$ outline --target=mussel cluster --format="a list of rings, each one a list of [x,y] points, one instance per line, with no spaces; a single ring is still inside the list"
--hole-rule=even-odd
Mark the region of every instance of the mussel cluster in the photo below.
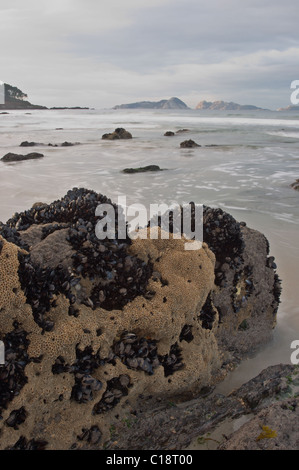
[[[100,401],[94,406],[93,410],[93,414],[100,414],[108,411],[116,406],[119,402],[122,397],[128,395],[128,389],[131,385],[129,375],[123,374],[118,377],[113,378],[107,382],[107,387]]]
[[[117,357],[130,369],[137,370],[141,370],[150,375],[154,374],[154,369],[162,365],[164,368],[164,372],[165,376],[170,375],[184,366],[181,360],[181,350],[177,344],[172,345],[169,354],[162,356],[157,353],[157,341],[142,337],[140,339],[134,332],[124,332],[120,340],[113,345],[113,353],[112,360]]]
[[[205,303],[200,312],[199,319],[203,328],[211,330],[212,329],[216,314],[216,310],[213,307],[210,295],[210,293],[207,298]]]
[[[32,439],[28,441],[24,436],[21,436],[16,443],[12,446],[6,449],[7,450],[45,450],[46,446],[47,446],[48,442],[44,440],[40,440]]]
[[[210,249],[213,251],[220,267],[229,257],[232,267],[237,260],[234,259],[241,255],[243,245],[243,241],[241,227],[243,223],[239,223],[229,214],[218,208],[211,208],[203,205],[203,219],[198,221],[196,218],[196,205],[193,201],[188,204],[169,211],[169,227],[164,227],[164,223],[162,228],[169,229],[170,234],[180,226],[182,235],[184,232],[184,211],[189,207],[191,214],[191,219],[187,221],[189,225],[190,233],[195,233],[199,223],[202,223],[203,229],[203,241],[207,243]],[[157,225],[161,227],[161,216],[156,216],[147,224]]]
[[[19,254],[19,269],[18,271],[20,283],[28,302],[31,306],[35,322],[41,327],[43,331],[52,331],[54,327],[54,323],[52,319],[47,317],[49,310],[56,306],[55,296],[61,293],[65,294],[72,305],[73,301],[72,295],[68,288],[74,276],[69,274],[61,265],[56,268],[52,269],[48,267],[42,267],[31,262],[30,255]]]
[[[203,241],[207,243],[210,249],[214,252],[217,261],[221,264],[227,262],[225,258],[230,258],[230,263],[234,264],[234,258],[237,258],[241,254],[244,244],[241,229],[241,224],[236,221],[231,215],[218,208],[217,209],[204,206],[203,215]]]
[[[97,425],[95,425],[90,427],[89,429],[85,428],[82,429],[82,434],[77,436],[78,440],[89,444],[90,445],[95,445],[99,443],[102,436],[102,434],[100,430]]]
[[[71,373],[75,375],[75,384],[72,389],[71,398],[79,403],[86,403],[94,399],[94,393],[102,389],[102,383],[91,375],[99,366],[104,364],[104,362],[100,357],[99,351],[94,354],[92,350],[91,346],[87,346],[82,352],[77,346],[76,353],[76,361],[71,365],[67,364],[62,356],[58,357],[52,367],[52,374]]]
[[[189,343],[194,339],[194,337],[192,333],[192,326],[186,324],[182,329],[181,334],[180,332],[179,340],[180,342],[184,340],[185,341]]]
[[[22,240],[19,233],[16,228],[8,226],[7,224],[2,224],[4,223],[0,222],[0,235],[9,242],[13,243],[23,249],[28,250],[29,248],[27,244]]]
[[[119,341],[114,344],[113,349],[114,356],[121,358],[120,359],[129,369],[142,370],[151,376],[154,372],[154,369],[160,365],[160,361],[157,352],[157,346],[156,341],[144,338],[140,338],[135,334],[131,332],[125,332]]]
[[[82,188],[74,188],[68,191],[64,197],[49,204],[35,204],[32,208],[21,213],[16,213],[8,220],[6,225],[19,231],[27,230],[31,225],[36,224],[61,223],[66,223],[75,224],[81,218],[95,224],[97,219],[95,215],[95,211],[97,206],[102,203],[113,204],[107,197],[90,190]]]
[[[7,426],[12,427],[16,430],[18,430],[18,425],[19,425],[26,421],[27,415],[26,409],[23,405],[22,407],[16,410],[13,410],[8,417],[5,422]]]
[[[27,378],[24,372],[25,367],[29,362],[30,360],[27,353],[29,342],[27,338],[27,333],[21,328],[17,322],[15,322],[13,330],[5,335],[2,339],[5,346],[5,364],[0,365],[0,410],[7,407],[7,405],[20,391],[27,381]]]
[[[234,287],[232,291],[232,305],[234,313],[238,313],[240,310],[246,303],[248,299],[254,291],[253,274],[253,268],[250,266],[245,266],[245,268],[235,273],[233,284],[235,286],[240,285],[240,288]]]
[[[107,310],[121,309],[138,295],[147,295],[146,286],[152,272],[151,263],[146,263],[134,256],[129,255],[127,249],[131,242],[128,236],[124,239],[118,239],[118,207],[110,201],[107,197],[85,189],[73,188],[63,198],[50,204],[37,203],[32,208],[21,213],[17,213],[4,224],[0,223],[0,234],[6,239],[27,250],[30,248],[21,240],[20,233],[26,230],[33,224],[42,224],[42,240],[55,231],[69,228],[67,240],[75,251],[71,261],[73,272],[71,273],[60,265],[53,269],[34,264],[29,255],[19,254],[19,275],[22,288],[33,311],[34,319],[44,331],[51,331],[54,326],[53,321],[46,316],[50,309],[55,306],[55,296],[62,293],[69,299],[69,314],[75,316],[79,313],[75,305],[77,298],[73,288],[80,280],[80,276],[91,278],[94,283],[90,298],[81,300],[91,308],[101,307]],[[110,204],[115,208],[115,218],[116,240],[105,239],[100,241],[96,236],[95,229],[98,219],[95,214],[98,204]]]

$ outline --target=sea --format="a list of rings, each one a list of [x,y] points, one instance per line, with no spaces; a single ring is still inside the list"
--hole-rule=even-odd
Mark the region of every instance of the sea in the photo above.
[[[49,203],[62,197],[72,187],[84,187],[104,194],[117,203],[119,196],[126,196],[127,205],[134,204],[182,204],[190,202],[221,208],[249,226],[264,233],[270,243],[270,253],[276,260],[278,274],[282,281],[282,296],[272,340],[253,355],[244,360],[218,387],[218,391],[225,394],[255,376],[267,366],[280,363],[291,363],[291,343],[299,338],[299,192],[289,187],[299,176],[299,112],[251,111],[155,110],[136,110],[91,109],[87,110],[34,110],[10,111],[0,116],[0,158],[9,152],[26,154],[33,151],[43,153],[45,158],[12,163],[0,162],[0,220],[5,223],[14,213],[29,209],[35,201]],[[133,139],[113,141],[102,140],[102,135],[120,127],[124,128],[133,134]],[[121,173],[123,169],[157,164],[164,171],[132,174]],[[181,142],[190,138],[202,147],[184,149],[179,147]],[[32,141],[43,144],[35,147],[20,148],[22,141]],[[79,144],[69,147],[58,146],[65,141]],[[176,134],[171,137],[164,136],[167,130]]]

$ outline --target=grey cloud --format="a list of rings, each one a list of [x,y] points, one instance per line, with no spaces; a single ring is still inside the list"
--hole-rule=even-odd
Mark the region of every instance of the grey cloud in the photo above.
[[[0,38],[2,45],[2,75],[0,79],[24,88],[32,101],[48,105],[69,105],[112,106],[117,103],[140,99],[161,98],[176,95],[187,100],[189,105],[195,106],[197,101],[205,98],[204,93],[217,99],[239,100],[245,93],[255,104],[274,108],[288,103],[290,81],[297,79],[298,48],[298,4],[295,0],[282,1],[229,0],[223,1],[181,0],[128,0],[124,2],[120,0],[63,0],[41,1],[0,0]]]

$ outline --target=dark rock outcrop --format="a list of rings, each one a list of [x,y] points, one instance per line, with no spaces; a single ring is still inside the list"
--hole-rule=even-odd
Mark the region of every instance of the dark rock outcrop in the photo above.
[[[184,413],[169,414],[168,403],[173,402],[184,409],[184,401],[209,391],[246,355],[269,338],[274,325],[280,292],[280,287],[273,258],[268,256],[268,243],[263,235],[250,229],[219,209],[204,208],[204,242],[201,249],[186,251],[184,239],[164,239],[156,226],[156,237],[132,240],[124,234],[121,239],[98,239],[94,230],[99,219],[95,214],[98,204],[111,204],[116,214],[116,234],[122,219],[121,211],[106,197],[93,191],[74,188],[61,199],[49,204],[37,203],[29,210],[16,214],[4,224],[0,224],[0,340],[4,342],[6,351],[5,364],[0,366],[0,376],[4,384],[0,390],[0,448],[40,448],[55,449],[115,447],[112,429],[131,420],[131,410],[138,421],[133,426],[131,444],[126,441],[128,433],[122,433],[117,445],[122,448],[168,448],[174,444],[177,449],[187,444],[188,438],[229,416],[237,416],[248,409],[237,396],[228,402],[199,401]],[[185,433],[196,424],[189,410],[200,419],[189,436]],[[243,391],[243,395],[256,404],[258,397]],[[208,410],[216,413],[214,421],[207,418]],[[177,432],[173,433],[173,417],[178,420]],[[273,392],[263,384],[268,395]]]
[[[167,131],[164,133],[164,136],[170,137],[168,136],[174,136],[175,134],[175,133],[171,131]]]
[[[128,139],[132,139],[132,134],[124,129],[122,128],[118,128],[112,133],[104,134],[102,137],[103,140],[109,140]]]
[[[200,147],[202,146],[198,144],[191,139],[187,140],[186,140],[180,143],[180,147],[183,148],[191,148]]]
[[[66,141],[61,144],[51,144],[53,143],[46,144],[34,142],[23,141],[20,145],[20,147],[27,147],[40,146],[44,146],[46,145],[50,147],[68,147],[78,145],[80,144],[78,142],[74,143]]]
[[[136,168],[127,168],[121,171],[124,173],[130,174],[135,173],[147,172],[160,171],[164,171],[157,165],[148,165],[148,166]]]
[[[44,157],[44,155],[39,153],[34,152],[26,155],[17,154],[13,153],[8,153],[0,159],[2,160],[0,161],[7,162],[14,162],[28,160],[34,159],[38,159]]]

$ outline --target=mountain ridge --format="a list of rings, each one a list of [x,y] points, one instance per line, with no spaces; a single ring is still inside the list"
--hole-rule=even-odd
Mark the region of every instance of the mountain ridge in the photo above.
[[[132,103],[117,105],[112,108],[115,109],[169,109],[189,109],[189,108],[183,101],[176,97],[173,97],[169,99],[164,99],[156,102],[154,101],[143,101]]]
[[[195,109],[208,110],[222,110],[226,111],[229,110],[264,110],[266,109],[262,108],[252,105],[241,105],[237,103],[233,102],[227,102],[219,100],[220,101],[209,102],[204,100],[200,102],[199,102],[195,108]]]

